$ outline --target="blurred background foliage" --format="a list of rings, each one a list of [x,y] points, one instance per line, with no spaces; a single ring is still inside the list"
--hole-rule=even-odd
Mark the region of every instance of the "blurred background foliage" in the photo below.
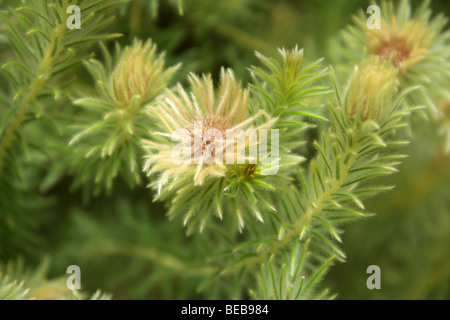
[[[2,214],[0,226],[0,264],[5,266],[12,261],[23,260],[29,268],[37,268],[47,256],[46,278],[56,279],[64,275],[67,266],[75,264],[81,267],[83,291],[94,292],[99,288],[112,294],[115,299],[202,299],[248,297],[248,293],[236,291],[231,285],[213,286],[206,292],[197,292],[198,279],[210,274],[209,268],[196,265],[186,266],[183,261],[194,261],[201,251],[215,244],[209,234],[195,235],[187,238],[180,221],[166,221],[164,204],[152,202],[153,194],[144,184],[131,189],[120,178],[110,193],[84,201],[81,190],[71,188],[73,181],[66,162],[67,144],[72,134],[70,127],[54,128],[50,125],[30,123],[23,129],[33,133],[33,140],[45,154],[31,147],[23,161],[27,169],[21,178],[23,191],[14,202],[18,204],[14,214]],[[377,213],[374,217],[345,227],[343,251],[347,254],[347,263],[335,265],[322,283],[338,294],[337,299],[450,299],[450,156],[443,151],[438,129],[431,119],[412,118],[412,143],[403,152],[410,155],[399,168],[400,172],[389,177],[389,184],[397,186],[393,191],[376,196],[367,203],[367,211]],[[134,38],[143,39],[151,38],[166,55],[167,66],[183,62],[175,81],[183,81],[188,72],[210,72],[217,80],[221,66],[233,68],[238,79],[249,81],[248,67],[257,63],[254,50],[270,55],[276,54],[277,47],[291,48],[297,44],[305,50],[306,60],[313,61],[324,56],[326,65],[333,62],[333,40],[351,20],[352,15],[369,5],[369,1],[351,0],[329,1],[275,0],[189,0],[182,1],[135,0],[116,9],[117,19],[109,28],[124,35],[117,41],[123,45],[130,45]],[[92,88],[92,79],[81,65],[71,70],[71,93]],[[79,111],[63,96],[55,102],[55,116],[61,119],[61,124],[70,124],[71,118]],[[368,290],[366,268],[373,264],[381,267],[381,290]],[[7,61],[11,51],[4,35],[4,25],[0,23],[0,62]],[[450,6],[448,0],[432,0],[432,11],[450,16]],[[0,9],[17,6],[17,0],[0,0]],[[0,77],[0,86],[7,87],[5,78]],[[108,41],[107,46],[112,50],[114,44]],[[422,1],[411,1],[414,7]]]

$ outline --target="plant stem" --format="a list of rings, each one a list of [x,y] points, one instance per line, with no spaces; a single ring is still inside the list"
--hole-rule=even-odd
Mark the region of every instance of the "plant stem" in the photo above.
[[[93,250],[85,249],[89,254],[96,255],[102,254],[107,255],[123,255],[146,260],[165,267],[174,271],[175,272],[183,272],[183,274],[197,276],[200,274],[205,277],[211,275],[216,271],[213,267],[207,266],[190,265],[171,254],[148,245],[142,246],[126,246],[118,244],[114,244],[113,246],[101,246]]]
[[[270,245],[256,256],[249,257],[225,272],[226,273],[232,270],[238,270],[239,267],[243,265],[247,268],[251,267],[255,265],[260,265],[272,255],[283,249],[283,248],[301,235],[304,228],[306,226],[310,223],[314,216],[318,215],[322,212],[326,202],[336,193],[338,193],[348,175],[349,171],[355,162],[358,153],[362,146],[357,143],[359,137],[353,137],[353,143],[347,145],[342,154],[344,157],[349,155],[347,162],[342,161],[340,168],[340,178],[331,177],[330,181],[331,182],[325,185],[325,190],[318,194],[314,202],[310,201],[304,194],[302,201],[307,204],[305,211],[285,234],[281,240]]]
[[[66,32],[66,27],[64,23],[66,20],[66,14],[63,10],[62,15],[63,19],[61,24],[57,24],[51,33],[49,42],[45,50],[44,56],[38,65],[36,72],[36,78],[32,81],[30,85],[24,92],[27,92],[20,102],[17,115],[14,118],[11,124],[0,139],[0,178],[3,171],[3,164],[5,156],[13,141],[14,135],[20,128],[31,106],[39,94],[43,86],[47,83],[51,76],[52,67],[54,62],[58,56],[63,46],[57,44],[62,43],[62,40]],[[55,44],[57,47],[56,51],[54,51]]]

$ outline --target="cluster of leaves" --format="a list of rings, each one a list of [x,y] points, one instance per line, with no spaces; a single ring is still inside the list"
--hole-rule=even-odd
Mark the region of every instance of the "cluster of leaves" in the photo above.
[[[348,225],[345,230],[343,249],[348,257],[346,265],[338,265],[330,271],[327,277],[327,283],[332,291],[338,290],[340,299],[350,299],[354,297],[361,299],[447,299],[450,274],[448,267],[448,254],[447,245],[449,241],[448,227],[450,223],[450,215],[448,214],[450,185],[450,157],[442,149],[442,142],[439,138],[439,128],[430,122],[425,126],[422,118],[412,119],[414,130],[414,140],[407,146],[402,147],[402,151],[409,155],[398,168],[399,172],[388,177],[383,177],[383,183],[396,186],[393,190],[375,197],[365,202],[366,209],[378,213],[372,218],[354,225]],[[360,272],[368,266],[371,262],[380,265],[382,272],[382,290],[368,290],[364,284],[368,276]]]
[[[85,293],[67,289],[65,276],[58,279],[48,280],[45,277],[49,267],[49,259],[44,259],[39,267],[32,272],[29,270],[25,269],[23,260],[19,259],[16,263],[9,263],[5,265],[0,265],[0,300],[83,300],[87,299],[92,300],[110,300],[111,296],[98,290],[91,296]]]
[[[15,58],[3,64],[0,69],[8,84],[7,90],[1,90],[0,157],[0,210],[4,218],[0,222],[0,228],[5,239],[10,239],[18,225],[27,225],[21,220],[26,220],[23,215],[26,210],[22,198],[27,198],[34,202],[33,182],[35,163],[31,162],[36,152],[47,156],[49,162],[53,161],[50,154],[46,140],[42,141],[40,135],[32,134],[45,128],[49,135],[62,134],[65,129],[64,124],[58,111],[64,112],[70,109],[63,106],[67,103],[67,88],[71,83],[70,70],[81,63],[85,58],[91,54],[88,50],[89,46],[98,41],[117,37],[120,34],[109,34],[102,31],[113,20],[113,16],[104,14],[109,9],[126,1],[62,1],[25,2],[22,7],[1,11],[2,25],[5,29],[5,35]],[[79,5],[85,16],[80,29],[69,30],[66,24],[69,17],[67,10],[69,4]],[[24,236],[27,242],[31,236]]]
[[[312,274],[308,267],[309,258],[311,254],[308,248],[310,241],[306,241],[301,249],[297,248],[298,242],[294,241],[292,252],[289,258],[285,258],[281,266],[276,266],[274,262],[275,256],[272,256],[269,261],[262,264],[260,273],[258,275],[258,292],[250,290],[251,297],[256,300],[292,300],[311,299],[316,300],[333,299],[337,296],[330,296],[327,288],[318,294],[313,293],[311,289],[321,280],[326,273],[328,265],[332,262],[334,255],[327,260]]]
[[[28,289],[24,289],[23,287],[23,283],[17,283],[17,281],[11,282],[7,276],[1,276],[0,274],[0,300],[25,300],[28,294]]]
[[[328,132],[324,132],[318,141],[314,143],[318,155],[304,168],[298,168],[297,182],[291,183],[280,181],[281,191],[277,194],[276,213],[268,213],[265,225],[258,228],[252,228],[247,235],[248,239],[224,254],[229,265],[220,274],[238,272],[263,263],[273,266],[271,261],[282,261],[282,257],[298,255],[296,247],[309,243],[310,250],[303,253],[307,256],[311,255],[301,276],[311,277],[298,296],[289,294],[291,298],[306,298],[312,295],[315,286],[332,260],[344,261],[347,257],[338,246],[342,241],[340,224],[365,216],[362,198],[393,188],[389,186],[379,186],[367,185],[366,181],[377,176],[390,174],[397,171],[395,167],[404,156],[390,153],[388,149],[406,143],[395,139],[395,132],[404,125],[404,120],[412,109],[405,104],[404,98],[413,88],[394,96],[389,87],[377,92],[375,99],[384,94],[383,90],[391,93],[386,105],[376,105],[377,108],[387,108],[386,117],[378,122],[351,115],[354,99],[350,93],[362,83],[366,70],[356,71],[349,85],[342,93],[336,83],[336,100],[329,104],[330,126]],[[267,280],[258,285],[264,285],[264,296],[268,296],[266,290],[271,294],[280,297],[285,287],[289,286],[295,274],[290,269],[277,265],[280,269],[280,283],[273,292],[274,280],[267,276],[264,267],[260,277]],[[389,73],[382,69],[380,83],[388,83]]]

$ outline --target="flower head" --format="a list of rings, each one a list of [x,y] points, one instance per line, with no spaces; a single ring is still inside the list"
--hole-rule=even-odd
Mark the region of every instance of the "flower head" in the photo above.
[[[242,89],[240,85],[235,79],[231,70],[222,70],[220,87],[216,95],[210,74],[200,77],[192,74],[188,77],[192,92],[188,93],[178,84],[176,91],[168,90],[161,102],[150,108],[150,113],[160,124],[161,131],[153,134],[164,139],[164,143],[145,141],[148,147],[158,151],[149,156],[144,169],[150,174],[160,171],[159,189],[170,181],[175,181],[180,176],[185,176],[187,172],[192,175],[192,182],[196,185],[202,185],[208,177],[222,177],[226,174],[229,164],[233,165],[251,160],[242,152],[236,152],[238,148],[247,149],[258,144],[258,137],[241,139],[250,128],[256,133],[258,129],[270,128],[270,119],[266,118],[260,126],[256,127],[252,124],[264,115],[262,111],[251,117],[248,109],[249,99],[249,93],[247,89]],[[234,143],[241,140],[241,145]],[[178,158],[181,152],[183,157]]]
[[[146,104],[154,100],[168,84],[170,77],[176,72],[177,66],[164,68],[163,54],[157,54],[155,45],[148,41],[144,43],[137,41],[123,49],[118,44],[115,59],[104,47],[105,63],[93,59],[86,62],[86,66],[93,76],[97,84],[97,95],[76,100],[75,104],[83,106],[88,110],[85,123],[69,143],[76,145],[74,150],[78,155],[78,160],[73,169],[77,177],[75,185],[93,185],[96,192],[100,192],[104,185],[109,191],[113,184],[114,178],[119,174],[127,180],[131,186],[142,181],[139,162],[142,157],[141,139],[148,136],[148,127],[152,124],[146,113]],[[83,179],[92,178],[96,183],[88,184],[84,183]],[[84,139],[83,143],[77,142]]]
[[[220,85],[215,89],[210,75],[197,76],[191,73],[188,78],[189,90],[185,90],[180,84],[173,90],[166,90],[157,103],[149,107],[148,112],[158,126],[158,131],[151,132],[151,139],[143,141],[147,152],[144,170],[153,179],[151,186],[158,191],[157,199],[171,199],[168,217],[183,215],[190,234],[197,225],[201,231],[213,212],[221,219],[225,212],[234,213],[240,230],[244,227],[244,221],[248,215],[254,215],[258,220],[263,221],[261,212],[274,209],[270,204],[269,195],[276,187],[276,178],[272,177],[280,169],[291,168],[303,159],[293,155],[285,156],[278,147],[278,129],[272,130],[276,120],[268,116],[266,112],[257,109],[249,94],[249,90],[242,88],[239,82],[235,80],[232,71],[223,69],[220,75]]]
[[[346,111],[349,116],[358,118],[363,121],[372,120],[381,123],[387,118],[393,106],[393,98],[394,94],[397,90],[397,70],[387,63],[377,58],[373,58],[364,61],[361,67],[356,67],[348,89],[345,105]]]
[[[134,97],[140,97],[141,103],[145,103],[152,99],[167,85],[167,81],[173,71],[171,68],[164,70],[164,54],[157,55],[156,46],[150,40],[145,43],[137,41],[130,47],[126,47],[123,52],[119,61],[110,78],[112,91],[114,97],[119,104],[125,107],[130,105],[131,101]]]
[[[355,17],[355,25],[349,27],[343,34],[344,44],[337,47],[341,52],[341,57],[345,58],[346,65],[353,65],[353,61],[357,61],[367,57],[376,56],[382,60],[389,61],[398,71],[399,89],[402,91],[410,87],[422,86],[422,91],[418,90],[409,94],[410,103],[427,105],[437,111],[435,102],[445,96],[445,88],[450,82],[450,39],[444,30],[447,20],[444,16],[439,15],[431,19],[431,11],[429,7],[429,1],[424,1],[422,5],[413,11],[408,0],[397,1],[395,7],[392,1],[381,1],[380,7],[381,11],[380,29],[369,29],[366,24],[368,16],[362,10],[359,15]]]
[[[374,54],[385,60],[392,59],[392,64],[399,69],[400,74],[404,74],[414,66],[426,58],[426,54],[428,53],[430,44],[437,34],[422,20],[417,21],[413,19],[400,26],[395,16],[392,16],[389,23],[383,19],[379,30],[375,29],[366,31],[369,44],[369,52]]]

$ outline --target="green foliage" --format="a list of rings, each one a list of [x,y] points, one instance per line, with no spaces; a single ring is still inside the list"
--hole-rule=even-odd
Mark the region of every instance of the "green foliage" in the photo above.
[[[449,221],[448,207],[449,177],[449,156],[442,151],[438,139],[438,131],[436,127],[423,127],[421,119],[413,120],[415,131],[415,138],[405,151],[410,155],[399,167],[399,173],[389,177],[385,183],[396,184],[395,189],[388,193],[376,196],[365,204],[368,209],[378,214],[374,217],[357,225],[349,225],[346,229],[343,248],[348,255],[347,264],[332,269],[329,278],[331,289],[341,288],[338,295],[344,299],[355,297],[363,299],[445,299],[448,294],[448,253],[447,246],[449,239],[448,229]],[[369,292],[363,284],[366,278],[366,273],[353,276],[368,266],[367,261],[376,261],[382,271],[382,289],[377,292]],[[365,244],[363,249],[358,245],[361,241]]]
[[[349,298],[444,298],[448,296],[448,177],[450,141],[449,102],[450,74],[449,37],[444,14],[432,17],[430,1],[413,9],[409,1],[381,2],[382,29],[369,31],[365,6],[341,34],[333,34],[348,21],[333,13],[359,7],[354,0],[345,0],[341,9],[329,2],[300,3],[247,0],[133,1],[87,0],[0,1],[0,58],[2,62],[0,88],[0,299],[111,299],[99,287],[120,299],[274,299],[291,300]],[[381,266],[384,292],[368,292],[364,270],[373,263]],[[82,268],[83,291],[71,291],[66,287],[66,267],[75,264]],[[80,5],[82,29],[67,28],[67,6]],[[231,142],[233,151],[241,146],[246,152],[233,155],[234,162],[225,162]],[[433,110],[426,121],[415,114],[426,107]],[[220,145],[228,130],[234,130],[233,140]],[[191,157],[175,163],[174,150]],[[326,53],[325,36],[331,38],[332,50]],[[313,31],[320,21],[326,21],[320,31]],[[248,133],[252,130],[260,135],[256,139]],[[267,141],[267,155],[260,153]],[[19,256],[27,257],[26,269]],[[295,43],[303,43],[306,54]],[[114,45],[107,40],[120,37]]]
[[[28,294],[28,289],[24,289],[23,287],[23,283],[18,283],[16,282],[18,281],[10,282],[8,277],[6,276],[1,276],[0,274],[0,300],[25,300]]]
[[[44,259],[37,269],[32,272],[25,268],[23,260],[19,259],[16,263],[9,263],[6,265],[0,265],[0,300],[83,300],[87,299],[92,300],[108,300],[112,297],[98,290],[90,297],[86,293],[75,290],[69,290],[66,285],[64,276],[58,279],[48,280],[45,277],[49,267],[49,259]]]
[[[30,154],[36,149],[43,154],[48,154],[47,150],[40,148],[40,140],[31,134],[26,133],[25,126],[35,122],[61,133],[63,124],[55,110],[62,103],[66,103],[67,87],[71,82],[67,80],[68,70],[80,64],[86,56],[91,55],[88,51],[89,45],[97,41],[116,37],[120,34],[105,34],[101,31],[114,19],[111,15],[106,18],[103,12],[125,1],[87,1],[71,2],[78,4],[86,15],[81,29],[68,30],[66,23],[69,15],[66,11],[69,2],[67,0],[53,2],[45,1],[39,2],[29,1],[20,7],[1,12],[2,22],[6,30],[5,34],[11,49],[15,57],[2,65],[0,69],[8,82],[8,90],[1,93],[2,101],[0,129],[0,196],[0,207],[6,216],[0,223],[0,228],[7,233],[14,228],[20,218],[15,217],[25,208],[20,204],[22,197],[26,195],[29,184],[22,180],[30,174],[24,170],[26,160],[30,158]]]
[[[356,117],[346,110],[353,110],[354,102],[352,95],[355,86],[359,87],[362,82],[361,77],[366,77],[367,69],[352,75],[356,79],[349,81],[350,85],[343,93],[336,86],[336,102],[328,104],[331,124],[328,132],[323,134],[314,144],[317,154],[306,169],[298,168],[298,176],[299,186],[279,182],[283,189],[279,194],[276,214],[269,215],[268,228],[261,227],[236,249],[231,251],[235,259],[226,258],[230,263],[223,272],[237,272],[265,262],[273,255],[281,257],[289,255],[292,249],[309,241],[314,249],[312,253],[312,272],[323,272],[324,264],[328,264],[331,257],[344,262],[346,256],[340,248],[342,230],[340,224],[368,215],[364,213],[364,206],[361,199],[392,187],[367,185],[366,181],[377,176],[391,174],[397,171],[395,167],[404,156],[387,153],[385,149],[406,143],[395,139],[394,133],[403,126],[402,122],[411,110],[403,100],[408,91],[401,93],[394,99],[392,88],[385,88],[377,93],[377,98],[386,90],[391,93],[387,98],[388,103],[379,106],[384,108],[388,107],[387,116],[378,123],[371,119]],[[380,73],[371,75],[371,83],[378,81],[384,84],[392,76],[380,66],[370,64],[368,68],[381,68]],[[302,295],[309,295],[319,277],[311,276],[311,282],[302,290]],[[372,105],[366,100],[366,105],[358,107],[361,109]]]
[[[303,51],[296,48],[290,51],[285,49],[279,50],[281,57],[280,61],[266,57],[259,53],[256,54],[264,67],[252,67],[250,70],[254,77],[254,82],[251,86],[259,100],[259,108],[268,112],[273,117],[279,118],[275,128],[285,128],[291,126],[302,126],[306,124],[302,122],[305,117],[314,118],[321,120],[327,120],[316,113],[317,106],[308,107],[304,99],[322,95],[330,92],[326,86],[317,86],[317,80],[327,76],[326,70],[314,70],[322,67],[319,60],[309,65],[305,65]]]
[[[324,276],[329,265],[335,257],[333,256],[327,260],[318,268],[312,272],[308,273],[307,263],[311,253],[308,249],[309,241],[306,241],[300,251],[297,247],[297,240],[294,243],[291,256],[279,267],[274,266],[274,255],[270,258],[267,266],[263,263],[261,267],[261,271],[258,277],[259,294],[251,290],[250,293],[253,299],[264,300],[294,300],[317,299],[321,300],[326,299],[334,299],[335,296],[328,296],[328,288],[319,294],[311,295],[311,291]]]

